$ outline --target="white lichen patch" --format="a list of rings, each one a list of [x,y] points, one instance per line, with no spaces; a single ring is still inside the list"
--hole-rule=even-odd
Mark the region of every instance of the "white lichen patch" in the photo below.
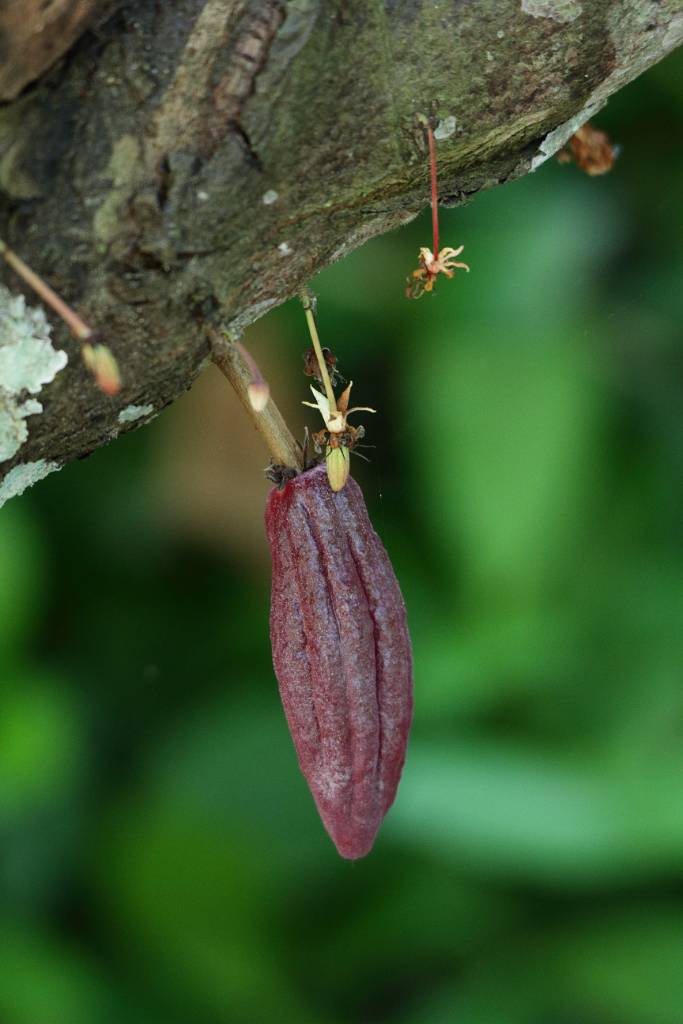
[[[0,386],[4,391],[17,394],[25,390],[36,395],[45,383],[50,383],[67,362],[66,352],[54,349],[50,340],[51,327],[42,308],[27,306],[23,295],[14,295],[0,284]]]
[[[0,462],[5,461],[13,457],[28,437],[28,429],[25,422],[27,416],[42,413],[43,409],[41,403],[34,399],[30,399],[21,404],[17,404],[9,397],[0,393]]]
[[[27,438],[28,430],[25,421],[26,417],[42,413],[42,404],[34,399],[27,399],[26,394],[38,394],[44,385],[51,382],[68,361],[66,353],[53,347],[50,338],[51,327],[42,309],[27,306],[23,295],[14,295],[6,288],[0,285],[0,462],[13,457]]]
[[[451,115],[439,121],[438,125],[434,131],[434,138],[439,141],[450,138],[454,133],[456,129],[457,123],[456,117]]]
[[[577,130],[590,119],[603,104],[598,101],[590,103],[568,121],[559,126],[548,134],[541,144],[537,155],[532,158],[530,170],[534,171],[548,159],[559,151]]]
[[[576,19],[582,12],[582,4],[576,0],[521,0],[521,8],[523,12],[537,18],[549,18],[561,24],[567,24]]]
[[[150,417],[154,412],[154,406],[151,404],[139,405],[131,404],[119,412],[118,417],[118,423],[122,425],[133,422],[139,419]]]
[[[61,468],[58,463],[42,459],[16,466],[7,474],[0,484],[0,508],[4,505],[6,501],[21,494],[28,488],[52,472]]]
[[[274,189],[269,189],[263,194],[262,199],[262,203],[265,205],[271,205],[275,203],[279,198],[279,194]]]
[[[663,45],[665,52],[669,52],[681,44],[683,37],[683,12],[674,16],[665,30]]]

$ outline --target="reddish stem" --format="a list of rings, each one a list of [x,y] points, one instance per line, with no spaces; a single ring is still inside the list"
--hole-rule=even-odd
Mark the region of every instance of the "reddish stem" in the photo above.
[[[74,336],[81,342],[87,341],[93,336],[94,332],[71,307],[8,246],[0,238],[0,254],[14,271],[29,285],[40,298],[60,316],[67,325]]]
[[[431,181],[431,194],[432,216],[433,238],[433,248],[434,258],[438,257],[439,247],[438,203],[437,178],[435,144],[433,132],[431,125],[427,124],[427,131],[430,161]]]

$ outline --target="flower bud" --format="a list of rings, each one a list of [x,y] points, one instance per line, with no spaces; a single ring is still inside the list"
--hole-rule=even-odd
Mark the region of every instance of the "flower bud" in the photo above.
[[[250,382],[247,388],[248,397],[251,407],[257,412],[262,412],[268,403],[270,394],[268,383],[263,379]]]
[[[349,469],[350,455],[348,447],[341,445],[331,446],[327,444],[325,460],[327,473],[330,486],[334,492],[338,492],[343,488],[347,481],[349,476]]]
[[[102,343],[92,344],[88,342],[82,345],[82,355],[84,363],[93,375],[99,389],[104,393],[110,396],[116,395],[120,391],[121,381],[118,365],[110,349]]]

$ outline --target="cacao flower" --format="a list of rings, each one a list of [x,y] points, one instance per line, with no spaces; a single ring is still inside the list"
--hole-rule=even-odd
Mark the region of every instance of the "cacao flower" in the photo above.
[[[369,853],[380,825],[395,796],[404,760],[412,713],[412,655],[403,600],[388,555],[370,523],[361,490],[351,477],[341,491],[333,493],[322,465],[290,479],[282,489],[274,488],[268,497],[265,518],[273,565],[270,626],[274,665],[283,705],[302,771],[307,780],[324,825],[342,857],[356,859]]]

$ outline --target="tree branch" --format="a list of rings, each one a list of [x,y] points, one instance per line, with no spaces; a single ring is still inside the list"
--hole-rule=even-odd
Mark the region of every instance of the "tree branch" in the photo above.
[[[245,409],[264,441],[274,464],[300,472],[303,465],[302,451],[297,445],[278,408],[270,396],[263,409],[255,409],[249,395],[249,387],[253,379],[253,371],[244,355],[240,350],[240,345],[232,342],[225,334],[218,331],[210,331],[212,360],[231,384]]]
[[[27,439],[0,466],[0,478],[22,465],[63,464],[139,424],[126,410],[151,407],[156,412],[189,387],[209,355],[205,324],[213,321],[238,334],[246,325],[300,290],[315,273],[372,237],[411,220],[430,200],[423,132],[415,132],[415,114],[434,115],[456,130],[439,138],[440,199],[453,203],[527,172],[551,154],[618,89],[677,46],[683,36],[683,17],[679,0],[474,0],[437,5],[424,0],[231,0],[140,0],[121,4],[109,20],[83,35],[63,62],[0,111],[0,235],[103,334],[122,368],[123,389],[115,401],[98,394],[75,357],[39,392],[43,413],[29,414]],[[65,328],[55,326],[56,344],[73,353]],[[21,287],[3,270],[3,279],[15,292]]]

